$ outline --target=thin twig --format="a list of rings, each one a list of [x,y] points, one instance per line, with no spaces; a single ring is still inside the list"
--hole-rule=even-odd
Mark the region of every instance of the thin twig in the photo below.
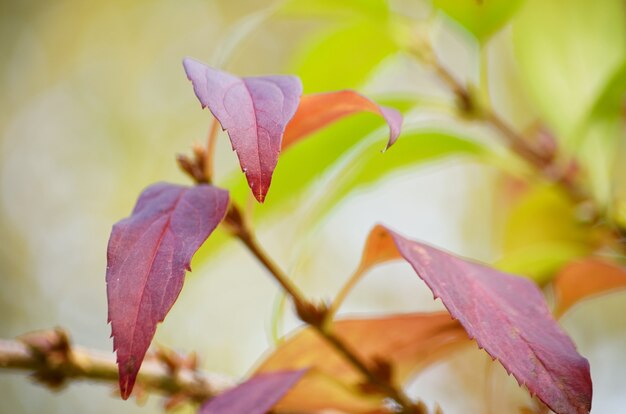
[[[473,115],[478,119],[486,123],[499,132],[499,135],[512,150],[532,166],[547,179],[560,185],[574,202],[583,202],[589,200],[589,195],[575,180],[574,176],[566,171],[557,169],[555,153],[551,151],[547,152],[533,145],[522,135],[518,133],[494,111],[488,107],[481,107],[468,87],[459,82],[445,66],[437,58],[435,54],[431,53],[425,62],[430,65],[441,80],[456,96],[462,110]]]
[[[214,156],[218,133],[219,131],[219,123],[216,118],[213,118],[209,133],[207,139],[207,148],[204,163],[204,173],[206,178],[208,182],[212,182],[214,174]]]
[[[295,285],[287,275],[273,260],[257,241],[252,230],[247,227],[237,206],[232,204],[226,220],[234,234],[269,272],[285,291],[293,301],[297,313],[301,320],[309,325],[347,361],[358,371],[362,374],[366,381],[395,401],[401,408],[403,414],[427,414],[423,404],[416,404],[399,388],[392,384],[390,379],[377,374],[373,368],[364,361],[340,338],[330,330],[325,328],[328,309],[323,305],[317,305],[309,301]]]
[[[69,380],[89,380],[114,384],[118,381],[118,368],[113,355],[71,345],[64,331],[57,329],[32,333],[16,340],[0,340],[0,369],[17,370],[30,372],[34,380],[54,390],[60,389]],[[184,358],[180,358],[181,364],[172,364],[172,358],[166,361],[160,354],[150,354],[142,364],[137,380],[138,388],[144,391],[155,392],[169,396],[184,396],[185,400],[201,402],[221,393],[235,385],[229,378],[220,375],[204,373],[197,370],[195,364],[186,364]]]
[[[314,329],[330,344],[366,378],[368,382],[374,385],[398,403],[402,408],[404,413],[426,414],[422,404],[416,405],[406,394],[402,389],[396,387],[386,378],[382,378],[378,375],[359,358],[355,352],[350,349],[346,343],[333,333],[318,326],[314,326]]]
[[[370,366],[364,361],[327,327],[328,309],[325,304],[316,304],[308,300],[300,290],[262,247],[257,240],[253,229],[249,222],[245,220],[241,210],[235,203],[231,203],[224,222],[234,236],[238,238],[257,259],[269,272],[293,301],[297,313],[301,320],[309,325],[363,376],[367,384],[372,386],[396,402],[400,408],[401,414],[426,414],[427,410],[422,402],[415,403],[406,395],[402,389],[393,384],[391,378],[385,375],[385,369],[380,369],[375,365]],[[213,133],[216,129],[217,121],[212,127],[208,142],[209,148],[204,152],[196,148],[196,159],[192,161],[184,157],[179,157],[178,162],[182,169],[198,184],[211,183],[210,170],[207,166],[212,165],[214,152],[211,148],[215,139]],[[206,157],[198,158],[199,153],[204,153]],[[380,365],[384,366],[384,361],[379,361]]]
[[[299,289],[278,266],[267,253],[266,253],[258,242],[254,234],[247,232],[237,233],[237,237],[247,248],[263,265],[273,276],[285,291],[293,300],[297,307],[301,307],[307,303],[307,301],[303,294]]]

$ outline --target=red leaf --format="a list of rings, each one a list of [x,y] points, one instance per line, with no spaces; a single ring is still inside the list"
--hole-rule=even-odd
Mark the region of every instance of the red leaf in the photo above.
[[[392,146],[399,136],[402,124],[402,115],[395,109],[377,105],[376,103],[352,90],[343,90],[334,92],[306,95],[301,98],[297,112],[287,126],[283,140],[283,150],[297,142],[305,136],[329,124],[352,114],[365,111],[377,114],[384,118],[390,128],[390,137],[386,148]]]
[[[119,371],[120,390],[123,399],[127,399],[132,391],[138,371],[155,332],[157,323],[162,322],[178,296],[183,284],[185,270],[190,270],[190,262],[193,255],[224,217],[229,201],[228,192],[208,185],[188,187],[164,183],[149,186],[140,196],[131,216],[118,222],[113,228],[109,242],[107,257],[107,274],[108,320],[111,324]]]
[[[208,401],[200,408],[199,414],[265,414],[272,409],[277,402],[301,379],[306,370],[300,370],[296,371],[284,371],[258,375],[245,382],[231,390],[227,391]]]
[[[255,197],[259,202],[263,202],[270,186],[272,175],[277,163],[285,127],[296,111],[302,91],[302,86],[299,78],[292,76],[272,76],[240,78],[210,67],[187,57],[183,63],[188,77],[192,82],[195,93],[203,107],[207,107],[220,123],[223,130],[227,131],[233,148],[237,153],[242,170]]]
[[[440,298],[452,316],[459,320],[470,336],[493,357],[499,360],[508,372],[558,414],[587,413],[591,410],[592,387],[588,361],[577,353],[572,341],[559,327],[551,316],[540,290],[529,280],[504,273],[482,265],[464,260],[424,244],[409,240],[387,229],[381,228],[391,235],[399,252],[431,289],[436,298]],[[375,231],[381,231],[380,225]]]

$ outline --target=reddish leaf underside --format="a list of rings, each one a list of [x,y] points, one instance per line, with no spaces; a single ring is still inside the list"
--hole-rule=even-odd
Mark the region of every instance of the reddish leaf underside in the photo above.
[[[162,322],[178,296],[183,284],[185,270],[190,270],[191,257],[222,220],[227,210],[229,199],[228,192],[208,185],[187,187],[159,182],[147,188],[141,194],[131,215],[114,226],[109,240],[107,256],[107,275],[108,320],[111,324],[119,371],[119,381],[122,398],[127,399],[133,388],[138,371],[155,332],[157,323]]]
[[[302,96],[297,112],[287,126],[283,140],[282,149],[284,150],[297,142],[305,136],[335,121],[358,112],[370,112],[382,116],[389,126],[390,134],[387,148],[394,144],[400,134],[402,123],[402,115],[395,109],[378,105],[366,97],[351,90],[343,90],[334,92],[306,95]]]
[[[461,259],[450,254],[421,243],[409,240],[392,231],[380,226],[373,231],[386,231],[391,235],[400,254],[426,283],[436,298],[440,298],[452,316],[460,322],[471,337],[494,358],[500,361],[506,370],[557,414],[588,413],[591,408],[592,387],[588,361],[577,352],[572,341],[559,327],[551,316],[540,290],[529,280],[504,273],[482,265]]]
[[[283,371],[257,375],[231,390],[227,391],[208,401],[200,408],[199,414],[265,414],[271,410],[274,406],[301,378],[305,374],[306,370],[300,370],[296,371]]]
[[[187,57],[183,62],[187,76],[193,85],[195,93],[203,108],[207,107],[229,135],[233,149],[237,153],[242,170],[255,197],[259,202],[263,202],[270,186],[272,175],[277,163],[285,127],[296,111],[302,92],[302,86],[299,78],[292,76],[272,76],[240,78],[213,68]]]

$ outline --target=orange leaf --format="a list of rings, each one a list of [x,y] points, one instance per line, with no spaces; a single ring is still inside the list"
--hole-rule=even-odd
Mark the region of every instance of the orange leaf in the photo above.
[[[315,369],[310,369],[296,386],[289,391],[274,407],[274,411],[278,413],[317,413],[332,409],[333,411],[357,414],[369,414],[380,408],[383,402],[383,397],[378,395],[367,395],[362,393],[357,384],[347,384],[325,373]]]
[[[582,300],[626,288],[626,269],[623,268],[613,263],[594,258],[591,258],[583,260],[577,261],[571,263],[561,270],[554,282],[554,287],[556,299],[556,307],[554,312],[555,316],[560,317],[573,306]]]
[[[383,358],[391,364],[393,381],[400,384],[428,365],[438,360],[460,345],[469,343],[469,339],[463,328],[446,313],[442,312],[428,314],[420,313],[365,319],[345,319],[336,321],[332,328],[341,339],[360,357],[367,363],[374,364]],[[311,328],[306,328],[299,331],[279,346],[261,365],[258,372],[267,372],[279,370],[309,368],[317,378],[307,374],[301,382],[293,388],[277,407],[283,410],[303,411],[323,408],[345,410],[352,412],[368,412],[380,405],[383,397],[359,393],[358,385],[363,381],[362,375],[347,362]],[[363,400],[358,404],[356,396]]]
[[[329,309],[329,313],[331,316],[335,314],[345,299],[350,292],[366,272],[374,266],[385,262],[401,258],[393,240],[388,231],[379,225],[371,231],[365,244],[359,266],[346,283],[333,301]]]
[[[390,137],[387,148],[394,144],[400,132],[402,121],[402,115],[395,109],[377,105],[376,103],[352,90],[344,90],[334,92],[306,95],[302,96],[296,113],[287,126],[282,141],[282,151],[297,142],[305,136],[337,120],[358,112],[370,112],[382,116],[389,125]]]

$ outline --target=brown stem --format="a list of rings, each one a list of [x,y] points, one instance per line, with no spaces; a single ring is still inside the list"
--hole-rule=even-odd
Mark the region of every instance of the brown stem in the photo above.
[[[307,300],[301,292],[263,249],[252,232],[243,232],[236,235],[239,239],[257,259],[272,275],[285,291],[293,300],[297,308],[301,308],[306,306]]]
[[[309,301],[285,273],[259,244],[253,232],[242,218],[241,211],[234,203],[231,207],[227,216],[226,221],[234,235],[238,238],[269,272],[294,302],[297,313],[301,320],[309,325],[366,379],[367,383],[372,385],[392,399],[401,407],[401,413],[408,414],[427,414],[423,404],[415,404],[403,391],[392,384],[390,379],[381,377],[337,336],[331,330],[325,329],[325,321],[328,310],[325,305],[317,305]]]
[[[463,110],[470,112],[483,112],[480,116],[483,120],[500,132],[501,136],[513,150],[533,165],[544,169],[551,161],[550,157],[541,153],[530,145],[527,141],[508,126],[496,113],[489,109],[485,108],[477,108],[477,104],[468,88],[459,82],[441,63],[438,59],[435,58],[428,60],[439,77],[455,95],[460,102]]]
[[[571,162],[563,168],[557,164],[556,151],[552,150],[547,151],[531,144],[525,137],[514,130],[494,111],[490,108],[480,108],[469,88],[460,83],[441,63],[433,52],[425,53],[426,59],[416,50],[412,50],[413,54],[420,60],[431,66],[441,79],[456,96],[463,111],[486,123],[499,132],[500,136],[515,153],[535,168],[535,170],[549,181],[559,185],[573,202],[583,205],[587,205],[590,209],[590,216],[584,220],[591,225],[597,225],[604,228],[611,239],[622,253],[626,252],[626,230],[605,213],[601,209],[593,200],[587,190],[577,182],[575,162]]]
[[[389,378],[382,378],[373,371],[364,361],[359,358],[355,352],[350,349],[346,343],[333,333],[318,326],[312,326],[316,331],[320,335],[355,368],[367,379],[368,383],[374,385],[380,390],[397,402],[402,408],[402,413],[411,414],[427,414],[423,404],[414,404],[412,400],[406,395],[402,389],[394,386]]]
[[[458,81],[441,63],[432,53],[427,61],[440,78],[456,96],[462,110],[475,116],[495,129],[510,148],[523,159],[533,166],[536,170],[550,181],[558,183],[575,202],[582,202],[589,199],[587,192],[576,183],[573,175],[559,170],[557,167],[554,153],[544,151],[531,144],[525,137],[515,131],[494,111],[490,108],[480,108],[473,95],[469,89]]]
[[[58,329],[31,333],[17,340],[0,340],[0,369],[19,370],[31,372],[36,381],[54,390],[66,384],[68,380],[87,380],[114,383],[118,380],[118,369],[114,356],[76,346],[71,345],[64,331]],[[137,379],[138,388],[142,390],[180,397],[190,401],[201,402],[223,392],[234,385],[232,381],[219,375],[202,373],[196,370],[195,364],[187,367],[184,362],[178,366],[173,365],[156,354],[148,356],[143,363]]]

